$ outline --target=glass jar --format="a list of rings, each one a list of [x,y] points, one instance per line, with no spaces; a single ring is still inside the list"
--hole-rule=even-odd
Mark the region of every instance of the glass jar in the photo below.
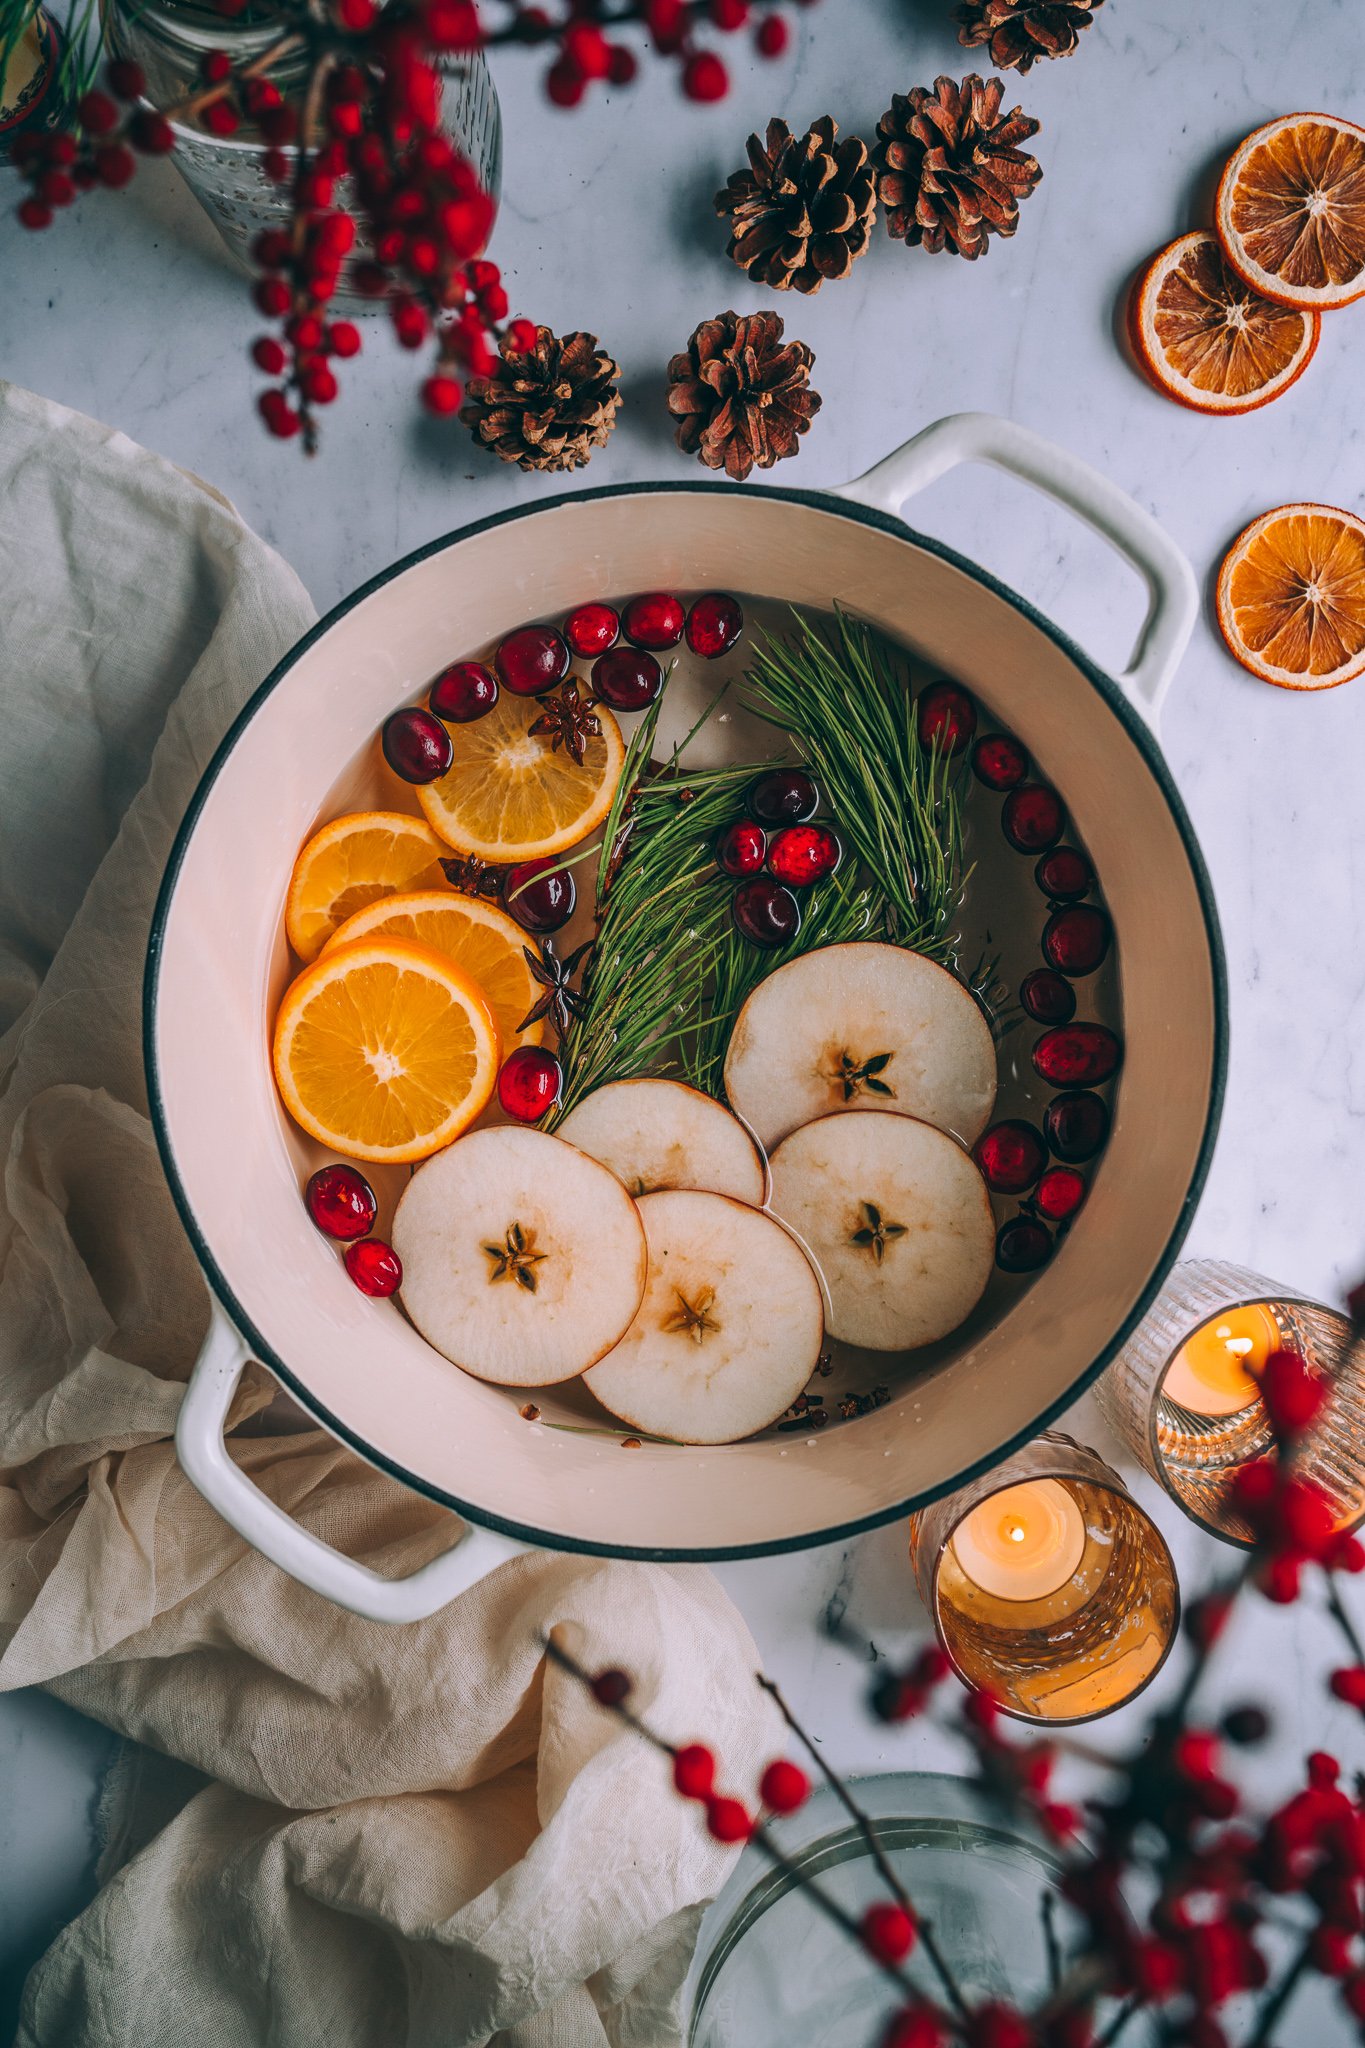
[[[804,1895],[798,1878],[814,1879],[855,1917],[888,1895],[859,1829],[831,1789],[822,1788],[792,1817],[771,1823],[772,1834],[796,1872],[777,1871],[756,1847],[747,1847],[723,1890],[704,1916],[685,1992],[689,2048],[873,2048],[898,2003],[896,1991],[861,1949]],[[999,1998],[1024,2008],[1042,2001],[1049,1988],[1047,1914],[1065,1953],[1076,1920],[1056,1890],[1062,1867],[1051,1847],[1000,1811],[966,1780],[931,1772],[854,1777],[848,1784],[921,1921],[930,1923],[954,1980],[969,2003]],[[941,2002],[941,1986],[924,1957],[922,1942],[912,1954],[907,1973],[925,1994]]]
[[[8,162],[19,139],[46,133],[65,125],[73,111],[63,75],[64,36],[56,21],[37,6],[7,43],[0,33],[0,164]]]
[[[156,108],[170,108],[203,88],[201,61],[209,50],[226,50],[236,67],[249,63],[280,36],[279,14],[259,1],[233,20],[196,0],[106,0],[104,15],[110,52],[137,61],[147,78],[147,97]],[[290,182],[274,183],[262,170],[265,145],[246,123],[232,138],[218,138],[196,124],[172,122],[176,140],[172,160],[242,269],[254,270],[250,246],[261,229],[287,226],[291,213]],[[501,178],[501,117],[497,95],[482,51],[444,64],[441,113],[442,129],[470,163],[496,206]],[[355,292],[350,282],[354,264],[369,253],[363,232],[342,272],[335,304],[351,310],[373,310],[374,300]],[[270,75],[288,99],[297,95],[303,83],[302,56],[283,60]],[[355,212],[351,182],[343,179],[337,188],[338,209]]]

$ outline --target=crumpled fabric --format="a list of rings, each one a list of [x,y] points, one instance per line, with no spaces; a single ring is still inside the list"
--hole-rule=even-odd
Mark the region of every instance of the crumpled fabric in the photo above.
[[[116,433],[12,386],[0,384],[0,654],[7,732],[0,762],[0,1489],[0,1689],[39,1684],[128,1738],[119,1776],[125,1788],[98,1895],[32,1971],[24,1998],[18,2048],[323,2048],[663,2048],[679,2039],[678,1995],[701,1911],[732,1861],[671,1789],[666,1762],[543,1655],[547,1633],[584,1661],[629,1669],[637,1708],[668,1739],[712,1741],[735,1789],[750,1787],[772,1730],[747,1629],[707,1570],[537,1555],[513,1559],[432,1619],[399,1628],[360,1620],[295,1584],[232,1534],[180,1473],[171,1441],[183,1386],[208,1322],[205,1284],[171,1205],[148,1120],[140,1044],[141,975],[152,904],[176,825],[216,744],[250,693],[315,617],[301,583],[217,493]],[[370,1468],[321,1430],[270,1430],[272,1381],[249,1367],[228,1420],[233,1454],[261,1487],[311,1529],[381,1572],[409,1572],[450,1542],[456,1518]]]

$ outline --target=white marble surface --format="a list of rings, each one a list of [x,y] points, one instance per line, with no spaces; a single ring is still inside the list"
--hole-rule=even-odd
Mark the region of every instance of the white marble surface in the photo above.
[[[778,109],[800,122],[827,112],[867,135],[892,92],[962,68],[943,0],[823,0],[785,61],[741,67],[734,96],[713,110],[684,107],[665,77],[569,117],[542,107],[531,61],[515,55],[497,67],[507,123],[505,199],[495,245],[518,311],[598,332],[623,362],[628,407],[585,482],[687,476],[663,412],[663,364],[699,319],[723,307],[774,303],[815,350],[824,408],[801,453],[774,480],[807,486],[844,481],[933,417],[970,406],[1000,411],[1051,434],[1111,474],[1168,525],[1206,580],[1241,524],[1268,505],[1297,498],[1362,506],[1361,309],[1328,318],[1316,363],[1286,400],[1244,421],[1209,421],[1170,406],[1135,375],[1116,338],[1121,294],[1136,265],[1157,245],[1201,219],[1212,172],[1235,140],[1270,115],[1300,106],[1365,110],[1365,56],[1356,1],[1110,0],[1073,61],[1035,71],[1016,94],[1044,123],[1036,148],[1046,174],[1016,238],[973,267],[878,241],[847,282],[794,305],[752,289],[728,264],[708,196],[741,156],[744,135]],[[1234,1021],[1230,1083],[1218,1157],[1189,1241],[1330,1297],[1365,1264],[1365,973],[1361,764],[1365,759],[1365,685],[1301,700],[1254,683],[1229,661],[1205,618],[1178,679],[1165,724],[1166,747],[1212,867],[1228,950]],[[124,430],[221,487],[298,568],[322,610],[396,556],[474,517],[553,493],[556,484],[500,470],[416,413],[412,363],[374,326],[312,465],[256,430],[245,346],[257,324],[207,225],[168,167],[154,167],[122,197],[98,196],[41,239],[0,227],[0,370]],[[824,1635],[825,1616],[843,1613],[886,1654],[923,1630],[904,1566],[904,1530],[894,1526],[845,1546],[721,1570],[774,1673],[840,1764],[862,1768],[952,1760],[930,1731],[880,1732],[861,1713],[859,1662]],[[45,1701],[0,1700],[0,1983],[9,1983],[88,1882],[91,1808],[106,1739]],[[1137,588],[1107,551],[1017,489],[978,472],[959,475],[922,498],[915,519],[999,571],[1114,667],[1123,659],[1141,613]],[[1228,1651],[1229,1684],[1275,1693],[1282,1737],[1260,1771],[1267,1790],[1308,1744],[1324,1739],[1362,1762],[1359,1722],[1325,1705],[1312,1671],[1328,1648],[1310,1614],[1287,1619],[1255,1605]],[[1193,1583],[1211,1564],[1208,1547],[1162,1512]],[[1311,2037],[1326,2045],[1347,2034],[1323,2011]],[[1131,1714],[1103,1724],[1104,1741],[1130,1734]]]

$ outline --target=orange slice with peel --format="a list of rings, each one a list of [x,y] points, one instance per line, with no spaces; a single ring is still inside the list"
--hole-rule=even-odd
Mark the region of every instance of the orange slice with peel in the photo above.
[[[1229,269],[1215,235],[1200,229],[1184,235],[1157,253],[1136,281],[1129,303],[1129,330],[1134,349],[1153,385],[1182,405],[1207,414],[1236,415],[1255,410],[1281,395],[1300,377],[1317,349],[1321,317],[1314,311],[1288,307],[1261,296]]]
[[[1255,676],[1285,688],[1314,691],[1340,685],[1365,673],[1365,521],[1353,513],[1314,504],[1291,504],[1265,513],[1242,532],[1222,563],[1215,600],[1219,625],[1232,655]]]
[[[472,978],[452,960],[407,941],[389,938],[332,947],[299,975],[286,992],[276,1022],[272,1056],[277,1086],[289,1114],[314,1138],[344,1156],[371,1162],[403,1163],[421,1160],[451,1143],[476,1119],[493,1092],[501,1051],[490,1004]]]
[[[527,961],[528,935],[507,913],[493,904],[449,888],[383,897],[352,915],[333,935],[324,951],[363,939],[397,938],[409,940],[452,960],[472,977],[489,1001],[504,1052],[523,1044],[542,1045],[546,1034],[545,1022],[519,1028],[542,992]]]
[[[295,863],[286,901],[285,920],[289,943],[304,962],[313,961],[342,922],[376,899],[393,893],[446,886],[439,859],[447,849],[423,819],[400,812],[370,811],[346,815],[321,828],[306,844]]]
[[[441,778],[415,789],[428,823],[453,849],[493,863],[512,863],[562,852],[588,836],[606,818],[624,763],[624,741],[614,717],[603,704],[592,705],[600,731],[586,740],[582,765],[546,737],[529,731],[545,710],[540,701],[503,692],[491,711],[474,722],[448,727],[455,751],[452,765]]]
[[[1284,304],[1321,310],[1335,309],[1365,295],[1365,128],[1338,116],[1304,113],[1281,117],[1254,131],[1234,152],[1222,174],[1215,201],[1215,227],[1229,264],[1253,289]]]

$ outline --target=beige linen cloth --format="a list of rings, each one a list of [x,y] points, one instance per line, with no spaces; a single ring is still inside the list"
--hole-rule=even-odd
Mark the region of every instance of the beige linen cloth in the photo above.
[[[157,882],[177,823],[215,744],[248,695],[314,616],[300,582],[215,493],[119,435],[16,388],[0,385],[0,1104],[6,1215],[0,1221],[0,1688],[39,1684],[138,1743],[193,1768],[127,1825],[103,1889],[31,1973],[18,2038],[22,2048],[473,2048],[660,2048],[678,2038],[677,1995],[701,1908],[731,1861],[672,1792],[662,1760],[541,1658],[541,1632],[558,1629],[567,1648],[635,1673],[640,1708],[671,1738],[711,1738],[736,1789],[748,1789],[771,1731],[754,1684],[753,1641],[709,1572],[540,1555],[511,1561],[432,1620],[398,1628],[361,1621],[292,1583],[234,1536],[180,1474],[171,1441],[182,1385],[206,1324],[206,1291],[162,1180],[146,1110],[138,1014],[144,945]],[[234,1453],[270,1494],[312,1529],[379,1570],[409,1571],[449,1542],[455,1520],[315,1432],[235,1438]],[[265,1406],[272,1389],[262,1373],[238,1395],[237,1422]]]

